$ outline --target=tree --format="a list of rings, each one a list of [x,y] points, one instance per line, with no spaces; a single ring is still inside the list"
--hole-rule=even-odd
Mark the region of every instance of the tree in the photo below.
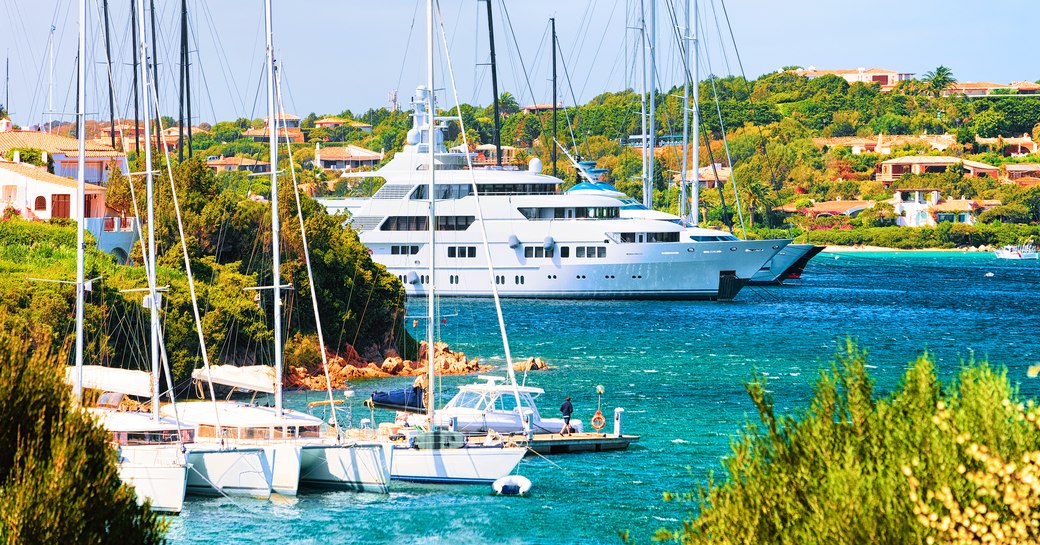
[[[974,498],[987,501],[965,477],[982,466],[969,450],[970,443],[988,446],[991,453],[1007,461],[1036,459],[1040,436],[1033,422],[1038,415],[1026,416],[1007,409],[1024,401],[1003,370],[972,361],[966,362],[949,386],[940,384],[932,358],[926,353],[908,366],[899,386],[889,394],[878,395],[868,371],[867,354],[851,342],[837,355],[829,369],[822,371],[807,406],[792,416],[790,409],[779,412],[764,379],[756,378],[745,386],[762,423],[749,425],[732,444],[732,454],[723,459],[726,478],[718,481],[709,475],[707,486],[686,494],[665,494],[665,499],[691,502],[695,516],[675,531],[661,530],[656,537],[686,544],[772,543],[777,544],[826,543],[932,543],[941,530],[918,522],[922,509],[933,511],[942,506],[937,495],[917,493],[915,489],[941,490],[965,506]],[[1027,520],[1036,512],[1028,508],[1018,520]],[[966,540],[950,543],[1009,542],[1005,541]],[[1002,521],[1015,518],[1004,510],[999,514]],[[999,493],[989,496],[996,503],[1006,496]],[[956,432],[941,422],[956,423]],[[1027,490],[1036,494],[1033,486],[1014,487]],[[1021,524],[1035,533],[1036,525]],[[1018,543],[1035,542],[1035,535]]]
[[[941,95],[942,91],[952,84],[957,83],[950,68],[940,65],[935,69],[924,74],[923,78],[930,86],[933,94],[937,97]]]
[[[510,92],[503,92],[500,97],[499,104],[500,102],[500,112],[504,115],[511,115],[519,112],[520,108],[515,97]]]
[[[165,531],[164,522],[146,507],[138,505],[134,490],[119,480],[116,451],[108,443],[110,434],[95,425],[92,418],[73,404],[68,388],[62,381],[54,363],[67,361],[67,354],[54,355],[49,349],[49,341],[36,347],[24,337],[25,332],[12,331],[5,317],[0,318],[0,410],[0,543],[162,543]]]

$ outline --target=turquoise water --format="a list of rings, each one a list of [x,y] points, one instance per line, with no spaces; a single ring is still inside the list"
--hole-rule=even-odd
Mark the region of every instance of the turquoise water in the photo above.
[[[519,471],[535,483],[530,497],[495,497],[487,486],[423,486],[394,483],[390,495],[331,493],[305,495],[283,502],[190,500],[181,516],[173,519],[169,539],[174,543],[477,543],[556,544],[619,543],[618,532],[626,530],[643,543],[660,527],[677,527],[689,508],[661,501],[663,491],[687,491],[718,467],[734,434],[755,412],[742,387],[754,373],[766,374],[780,410],[795,411],[805,406],[814,376],[849,335],[870,351],[869,361],[880,391],[894,387],[907,363],[927,348],[946,377],[971,356],[1008,366],[1010,375],[1028,396],[1040,394],[1040,379],[1026,379],[1026,367],[1040,362],[1035,336],[1040,332],[1040,263],[1000,261],[987,254],[911,253],[823,254],[812,260],[798,284],[774,288],[748,288],[732,303],[640,301],[505,301],[503,305],[515,359],[539,355],[556,368],[531,374],[527,383],[547,389],[541,407],[545,416],[555,416],[565,394],[573,397],[577,417],[587,422],[596,408],[595,385],[605,385],[604,412],[609,416],[615,406],[626,408],[625,432],[643,435],[639,444],[626,452],[526,458]],[[453,348],[501,366],[503,352],[491,303],[483,300],[444,301],[442,336]],[[409,379],[386,379],[357,384],[353,422],[370,415],[359,403],[370,391],[409,384]],[[300,409],[318,393],[288,393],[287,402]],[[472,378],[445,377],[442,392],[450,397],[454,385]]]

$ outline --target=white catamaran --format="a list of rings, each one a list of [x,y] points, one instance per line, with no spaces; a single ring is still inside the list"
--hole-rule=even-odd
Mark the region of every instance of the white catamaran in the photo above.
[[[142,243],[149,287],[145,303],[150,310],[151,347],[151,372],[83,364],[83,316],[84,292],[89,283],[84,283],[83,209],[79,209],[79,226],[77,258],[76,365],[66,370],[67,380],[73,384],[77,399],[83,400],[83,389],[93,389],[102,392],[96,405],[87,409],[110,434],[119,454],[118,468],[121,479],[134,487],[139,501],[148,501],[154,511],[179,513],[182,509],[189,482],[202,480],[207,487],[225,494],[244,489],[258,495],[270,495],[269,470],[259,450],[234,450],[195,445],[192,430],[185,429],[177,420],[160,415],[159,369],[162,346],[158,312],[159,295],[155,275],[154,207],[151,150],[146,146],[147,192],[149,244]],[[80,63],[79,125],[80,155],[78,173],[81,197],[76,202],[83,203],[83,106],[84,102],[83,63]],[[150,412],[123,410],[124,395],[149,399]],[[145,100],[145,111],[149,111],[146,63],[142,63],[142,87]],[[147,59],[147,48],[143,37],[140,45],[143,58]],[[145,115],[146,134],[151,120]],[[167,367],[167,382],[172,383]],[[81,1],[81,22],[84,15]],[[81,30],[81,52],[83,35]]]
[[[274,366],[215,366],[193,372],[193,379],[215,384],[274,394],[273,408],[240,401],[207,401],[177,404],[163,409],[195,427],[197,441],[261,448],[271,468],[273,491],[285,495],[296,495],[301,486],[361,491],[387,492],[390,478],[388,447],[376,441],[360,442],[347,440],[338,432],[330,431],[321,418],[283,407],[282,390],[282,291],[288,287],[281,284],[278,189],[278,145],[275,109],[275,74],[271,10],[271,0],[265,2],[267,42],[268,116],[271,174],[272,258],[272,285],[265,288],[272,291],[273,308]]]

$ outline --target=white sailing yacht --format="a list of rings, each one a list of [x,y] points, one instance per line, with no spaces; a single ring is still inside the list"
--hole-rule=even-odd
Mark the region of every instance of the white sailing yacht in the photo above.
[[[472,441],[459,431],[437,427],[434,393],[436,380],[435,349],[436,297],[439,277],[435,257],[432,253],[427,261],[428,269],[427,362],[428,380],[426,403],[427,415],[425,431],[412,430],[402,442],[393,443],[391,472],[394,479],[408,481],[442,483],[490,483],[511,473],[526,454],[526,447],[507,445],[500,440]],[[427,0],[428,49],[427,54],[427,87],[419,89],[416,108],[416,120],[421,115],[427,121],[421,130],[413,129],[409,134],[410,143],[428,155],[426,209],[428,225],[439,225],[443,217],[437,215],[436,179],[438,167],[435,157],[436,147],[440,133],[435,125],[434,60],[434,21],[433,0]],[[485,279],[474,279],[475,283],[490,285],[495,301],[509,370],[512,374],[512,364],[496,287],[491,281],[494,270],[490,262],[484,266]],[[437,247],[437,229],[428,229],[429,248]],[[484,249],[489,247],[486,232],[481,236]],[[519,405],[519,394],[515,390],[515,377],[511,376],[517,401]]]
[[[362,491],[387,492],[390,478],[388,447],[381,443],[349,441],[338,433],[330,434],[321,418],[283,407],[282,390],[282,356],[281,293],[287,286],[281,284],[280,263],[280,227],[277,172],[278,156],[277,119],[275,108],[275,76],[271,0],[265,0],[265,12],[267,43],[268,115],[271,174],[272,240],[272,286],[263,289],[272,289],[273,308],[274,366],[217,366],[195,371],[192,378],[214,384],[274,394],[274,407],[269,407],[238,401],[200,401],[164,407],[165,411],[194,426],[197,441],[261,448],[271,468],[273,491],[283,495],[296,495],[301,485],[314,487]]]
[[[197,482],[207,489],[226,494],[241,490],[251,495],[270,495],[270,472],[259,450],[231,450],[193,444],[193,431],[184,428],[177,420],[160,415],[159,369],[161,342],[158,313],[159,294],[155,276],[154,205],[151,148],[146,145],[147,192],[149,244],[141,243],[145,251],[148,294],[144,301],[150,310],[151,342],[151,372],[112,368],[96,365],[83,365],[83,307],[84,301],[83,256],[83,199],[79,198],[79,227],[77,257],[77,305],[76,366],[67,370],[67,378],[73,385],[78,399],[82,400],[82,392],[86,387],[102,392],[98,404],[87,409],[112,436],[112,441],[119,450],[119,473],[122,480],[135,488],[139,501],[149,501],[153,510],[178,514],[182,509],[186,492]],[[83,63],[79,63],[80,76],[79,115],[80,155],[78,173],[81,196],[83,192],[83,157],[84,135],[82,110],[84,102]],[[149,398],[150,413],[122,410],[122,402],[125,395]],[[146,62],[141,62],[142,86],[146,112],[149,112]],[[143,59],[148,58],[143,29],[139,29],[143,38],[140,45]],[[150,115],[144,119],[146,134],[150,134]],[[83,32],[81,27],[80,46],[83,52]],[[84,6],[81,0],[81,22],[84,15]],[[167,382],[172,385],[167,367]],[[137,20],[144,21],[140,10]]]

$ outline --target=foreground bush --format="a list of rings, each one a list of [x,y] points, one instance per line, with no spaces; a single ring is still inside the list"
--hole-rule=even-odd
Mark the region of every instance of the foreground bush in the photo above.
[[[115,451],[108,444],[108,434],[95,426],[88,416],[73,405],[68,386],[61,381],[59,371],[66,358],[53,356],[45,346],[30,353],[30,344],[9,328],[5,320],[0,319],[0,543],[146,544],[163,542],[165,526],[159,517],[145,507],[138,506],[134,491],[121,483],[117,472]]]
[[[947,388],[941,385],[927,353],[911,363],[898,387],[889,395],[877,396],[866,370],[867,354],[851,343],[818,378],[809,407],[794,416],[777,415],[765,384],[760,378],[745,386],[759,413],[760,425],[749,425],[732,445],[732,453],[724,460],[725,480],[712,479],[693,493],[665,497],[692,503],[697,513],[678,530],[661,530],[656,537],[688,543],[766,543],[773,544],[958,542],[960,534],[941,527],[944,515],[959,520],[984,487],[997,488],[992,481],[1009,474],[1028,480],[1031,476],[993,461],[1033,460],[1040,447],[1040,431],[1021,413],[1004,408],[1019,406],[1018,393],[1004,374],[983,363],[969,362]],[[1040,494],[1034,485],[1032,500],[1013,499],[1014,507],[999,508],[1000,495],[981,499],[997,512],[995,523],[1017,528],[1022,524],[1035,525],[1021,505],[1040,506]]]

